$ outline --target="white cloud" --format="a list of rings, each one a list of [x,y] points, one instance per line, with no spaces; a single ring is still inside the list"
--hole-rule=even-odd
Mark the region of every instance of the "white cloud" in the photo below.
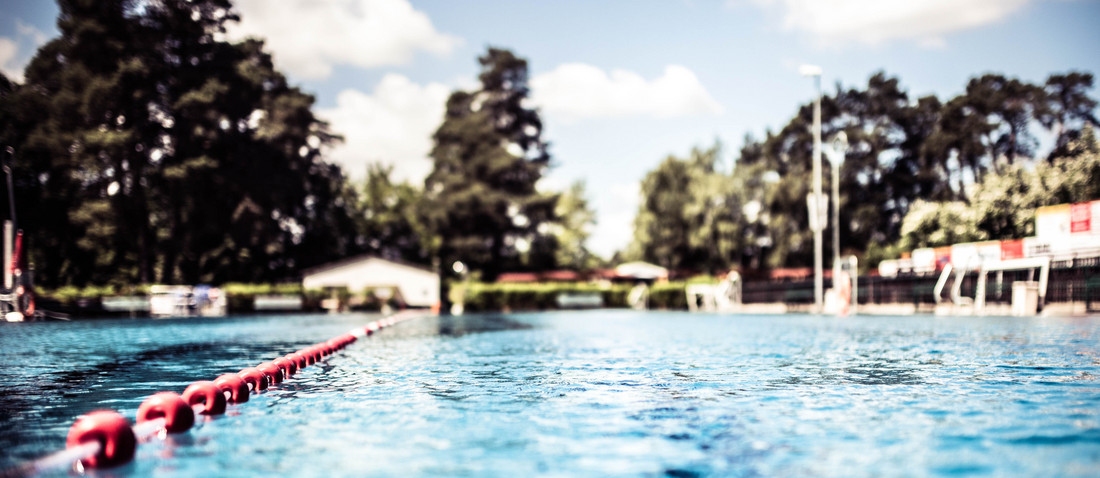
[[[773,7],[778,5],[782,9],[785,28],[810,33],[827,44],[859,43],[876,45],[895,40],[908,40],[927,47],[943,47],[946,43],[944,35],[994,23],[1019,10],[1032,0],[749,0],[755,4]]]
[[[16,60],[18,52],[18,47],[16,42],[10,38],[6,37],[0,37],[0,70],[4,75],[13,80],[18,82],[22,82],[23,76],[23,66],[19,64]]]
[[[536,185],[538,191],[546,193],[553,193],[565,191],[569,188],[571,183],[564,177],[559,175],[555,175],[553,170],[550,170],[546,175],[542,176]]]
[[[451,91],[450,87],[437,83],[419,85],[398,74],[386,74],[371,94],[352,89],[344,90],[337,96],[337,107],[317,111],[318,116],[330,122],[332,129],[345,137],[345,142],[333,148],[327,158],[342,166],[348,174],[355,178],[364,178],[367,164],[380,163],[394,166],[393,179],[420,182],[430,172],[431,164],[428,155],[432,146],[431,137],[443,118],[445,102]]]
[[[230,36],[235,39],[250,36],[265,38],[268,49],[275,53],[275,61],[293,75],[301,78],[316,79],[328,78],[336,65],[349,65],[364,68],[407,64],[417,52],[424,51],[439,55],[447,55],[461,42],[459,38],[437,32],[426,14],[413,8],[407,0],[286,0],[275,2],[268,0],[238,0],[236,6],[241,15],[241,23],[231,27]]]
[[[628,246],[634,226],[634,219],[641,201],[640,186],[638,182],[610,184],[605,190],[609,193],[603,197],[596,197],[596,208],[598,212],[598,220],[587,242],[588,249],[605,258],[609,258],[617,251],[623,250]]]
[[[618,251],[624,251],[629,245],[634,229],[634,218],[636,211],[617,210],[609,212],[600,211],[598,220],[586,244],[589,250],[601,257],[609,259]]]
[[[622,206],[633,213],[640,203],[641,197],[640,184],[636,182],[632,183],[626,183],[614,184],[610,186],[611,193],[617,204],[622,204]]]
[[[663,75],[649,82],[634,71],[614,70],[609,74],[595,66],[579,63],[566,63],[549,72],[536,75],[531,79],[532,102],[546,112],[567,121],[581,118],[635,116],[668,117],[704,114],[721,114],[722,108],[709,94],[692,71],[680,65],[670,65],[665,68]]]
[[[16,29],[19,35],[29,37],[36,47],[45,44],[48,40],[47,34],[31,25],[27,24],[21,20],[16,20]]]
[[[16,24],[17,38],[5,37],[0,37],[0,71],[11,80],[18,82],[24,82],[24,70],[37,48],[48,41],[48,37],[44,32],[17,19]]]

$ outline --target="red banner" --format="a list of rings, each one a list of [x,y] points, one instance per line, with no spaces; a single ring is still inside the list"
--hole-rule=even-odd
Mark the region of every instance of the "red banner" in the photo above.
[[[1006,240],[1001,242],[1001,260],[1017,259],[1024,258],[1024,245],[1023,240]]]
[[[1092,210],[1091,212],[1091,203],[1077,203],[1071,205],[1070,216],[1070,233],[1086,233],[1090,231]]]

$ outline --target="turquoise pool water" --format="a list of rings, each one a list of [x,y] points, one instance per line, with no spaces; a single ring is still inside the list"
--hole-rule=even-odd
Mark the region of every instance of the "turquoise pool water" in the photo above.
[[[1100,467],[1100,323],[1099,319],[756,316],[727,316],[668,312],[592,311],[414,319],[358,342],[285,383],[167,440],[141,444],[134,462],[98,476],[532,476],[1096,476]],[[113,408],[132,418],[145,397],[160,390],[182,391],[189,383],[241,369],[363,326],[377,315],[239,317],[226,319],[140,320],[0,324],[0,470],[61,448],[75,416],[96,408]]]

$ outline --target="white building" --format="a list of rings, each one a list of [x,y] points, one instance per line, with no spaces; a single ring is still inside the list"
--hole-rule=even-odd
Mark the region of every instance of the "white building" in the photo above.
[[[341,261],[320,266],[303,271],[303,289],[347,288],[352,294],[360,294],[368,288],[381,289],[396,289],[407,304],[413,307],[431,307],[439,302],[440,277],[437,273],[425,267],[392,261],[373,256],[360,256]]]
[[[669,279],[669,271],[665,268],[654,264],[638,261],[634,262],[623,263],[617,266],[614,271],[617,276],[624,278],[630,278],[651,281],[661,281]]]

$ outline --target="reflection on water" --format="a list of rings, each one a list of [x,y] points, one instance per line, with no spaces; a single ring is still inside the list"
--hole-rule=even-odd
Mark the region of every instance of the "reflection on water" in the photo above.
[[[230,407],[229,415],[206,420],[185,435],[141,446],[136,462],[110,472],[118,476],[266,476],[304,473],[357,475],[482,475],[849,476],[986,474],[1016,476],[1087,475],[1100,464],[1099,320],[998,319],[757,317],[597,311],[580,313],[494,314],[418,319],[385,330],[246,403]],[[157,390],[182,390],[189,382],[240,369],[339,334],[372,319],[366,316],[304,316],[185,321],[120,321],[89,324],[23,324],[1,330],[0,355],[9,366],[0,369],[0,447],[4,466],[59,448],[75,415],[108,406],[132,416],[141,400]]]
[[[451,316],[444,320],[437,321],[439,336],[458,337],[469,334],[504,331],[509,330],[522,330],[534,328],[531,324],[513,320],[503,315],[490,314],[484,315]]]
[[[903,366],[894,360],[879,359],[867,361],[861,361],[856,365],[843,369],[849,375],[848,380],[862,385],[917,385],[922,383],[916,368]]]

